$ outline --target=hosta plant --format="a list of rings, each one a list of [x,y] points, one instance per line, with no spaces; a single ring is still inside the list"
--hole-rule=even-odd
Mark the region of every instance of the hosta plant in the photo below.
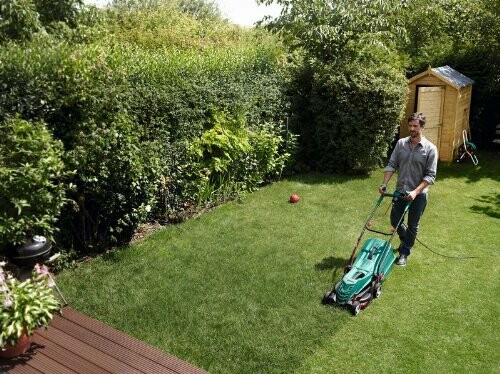
[[[60,312],[61,306],[60,302],[53,290],[54,282],[48,271],[46,266],[35,265],[31,278],[22,281],[14,277],[4,269],[5,263],[0,261],[0,305],[1,309],[0,320],[0,349],[9,346],[14,346],[23,334],[32,335],[35,329],[42,327],[48,327],[53,317],[54,313]]]

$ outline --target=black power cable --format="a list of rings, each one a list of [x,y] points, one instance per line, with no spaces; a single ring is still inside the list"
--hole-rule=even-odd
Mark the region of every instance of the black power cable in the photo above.
[[[467,259],[482,258],[479,256],[453,256],[447,255],[437,252],[433,250],[421,241],[418,238],[416,234],[415,233],[415,237],[416,241],[417,241],[428,250],[433,253],[440,256],[448,258],[457,259]],[[414,233],[407,225],[403,223],[402,225],[404,226],[406,230],[408,230],[413,233]]]
[[[419,243],[428,250],[434,254],[447,258],[458,259],[466,259],[483,258],[480,256],[452,256],[443,254],[435,251],[419,240],[417,234],[415,234],[415,238],[418,243]],[[387,236],[391,236],[392,234],[393,233],[388,233],[372,229],[372,228],[368,227],[368,223],[365,227],[368,231],[374,232],[383,235]],[[415,232],[409,228],[403,221],[400,226],[404,227],[406,231],[407,230],[413,233]],[[383,215],[377,218],[377,220],[381,218],[386,215],[391,205],[389,205],[388,208]]]

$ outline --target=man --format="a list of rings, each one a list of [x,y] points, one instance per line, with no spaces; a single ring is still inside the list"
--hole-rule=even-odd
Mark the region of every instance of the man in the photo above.
[[[396,190],[402,193],[409,193],[404,199],[398,199],[393,205],[391,213],[391,225],[395,228],[401,217],[408,200],[412,202],[408,211],[408,221],[407,226],[401,224],[398,228],[398,234],[401,241],[399,249],[399,257],[396,264],[400,266],[405,266],[414,244],[419,227],[419,223],[426,206],[429,186],[435,182],[438,156],[437,147],[423,136],[423,130],[426,122],[425,117],[422,113],[414,113],[408,117],[408,127],[410,136],[398,140],[385,170],[383,183],[378,190],[382,194],[386,192],[388,183],[395,171],[398,171]]]

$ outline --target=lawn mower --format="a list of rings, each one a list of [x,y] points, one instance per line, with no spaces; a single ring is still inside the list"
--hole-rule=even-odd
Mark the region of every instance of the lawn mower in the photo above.
[[[341,280],[334,285],[333,289],[325,294],[322,300],[323,304],[332,305],[349,308],[353,315],[358,315],[360,311],[368,306],[372,300],[379,297],[381,293],[381,286],[384,281],[391,271],[394,262],[396,258],[391,243],[409,208],[411,201],[406,204],[404,211],[396,227],[391,228],[392,233],[386,233],[374,230],[372,227],[372,220],[376,211],[385,197],[392,197],[394,202],[407,196],[397,191],[392,194],[388,193],[380,195],[371,213],[364,226],[355,246],[350,258],[349,263],[344,269],[344,274]],[[358,255],[355,256],[362,238],[366,230],[377,233],[390,236],[389,240],[384,240],[377,238],[369,238],[363,245]]]

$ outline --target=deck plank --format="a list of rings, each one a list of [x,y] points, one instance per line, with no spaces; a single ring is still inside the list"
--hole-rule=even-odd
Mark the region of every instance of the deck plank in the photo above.
[[[69,307],[64,307],[62,316],[56,315],[48,329],[38,329],[32,337],[32,344],[28,352],[24,355],[15,359],[0,359],[0,372],[30,374],[51,373],[66,374],[74,373],[105,374],[113,373],[190,374],[202,374],[206,371],[151,346],[139,340],[102,323]]]
[[[57,341],[49,340],[41,335],[36,333],[33,338],[32,343],[44,348],[44,354],[63,364],[64,364],[73,370],[79,373],[85,372],[87,374],[102,374],[106,372],[102,367],[100,367],[81,356],[67,349],[63,346],[57,343]]]
[[[129,336],[104,324],[76,311],[72,309],[64,310],[63,318],[81,326],[85,326],[89,331],[101,336],[107,337],[106,339],[134,352],[140,352],[140,354],[148,359],[171,369],[178,373],[206,373],[205,371],[195,367],[192,365],[180,360],[174,356],[159,350],[137,339]],[[75,333],[75,329],[70,329],[69,325],[65,324],[68,333]],[[63,320],[59,319],[60,324],[64,324]],[[123,339],[123,335],[127,336],[127,339]],[[89,319],[93,321],[89,324]]]

